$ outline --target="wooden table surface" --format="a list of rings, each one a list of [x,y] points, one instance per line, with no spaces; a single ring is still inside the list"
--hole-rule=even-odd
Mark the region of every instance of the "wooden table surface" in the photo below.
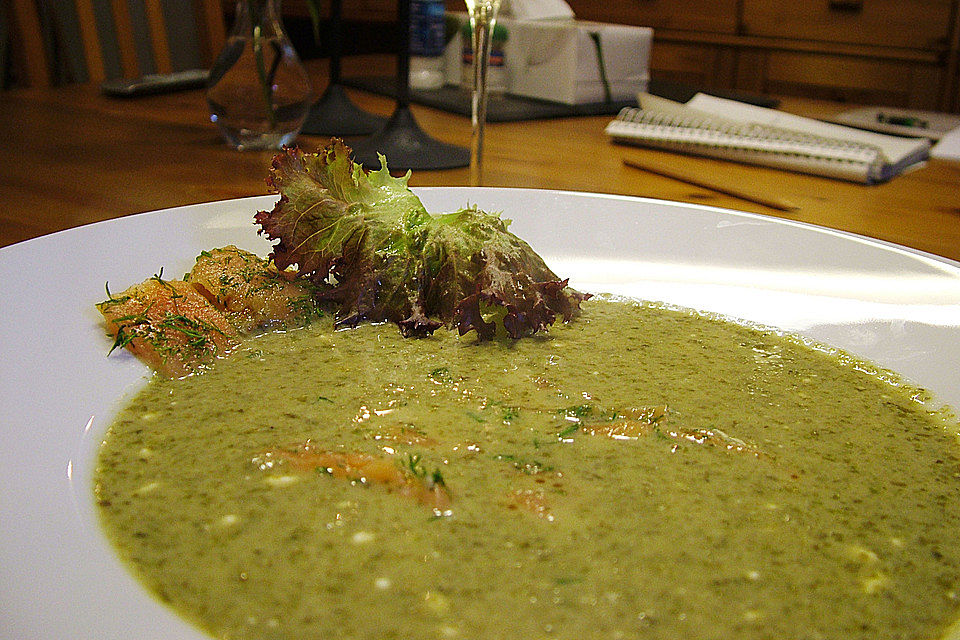
[[[124,100],[102,97],[95,86],[81,85],[45,90],[19,90],[0,93],[0,246],[83,224],[166,207],[266,193],[264,181],[271,156],[270,152],[237,152],[224,145],[210,122],[202,90]],[[611,144],[603,132],[610,116],[491,124],[487,125],[485,185],[558,189],[644,196],[731,208],[832,227],[902,244],[960,261],[960,162],[935,160],[886,184],[871,186]],[[626,157],[656,163],[786,200],[797,206],[795,212],[782,212],[623,165]],[[423,130],[444,141],[467,146],[470,138],[470,119],[414,105],[413,112]],[[469,170],[414,171],[410,186],[468,186]],[[350,92],[358,104],[369,110],[386,115],[393,111],[392,100],[359,92]],[[788,99],[782,109],[816,116],[842,106]],[[343,76],[389,62],[358,58],[345,61]],[[325,86],[323,61],[309,64],[318,90]],[[306,151],[316,150],[326,140],[303,135],[298,142]]]

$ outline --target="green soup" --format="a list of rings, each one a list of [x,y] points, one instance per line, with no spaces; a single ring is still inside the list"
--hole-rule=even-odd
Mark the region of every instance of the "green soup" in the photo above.
[[[442,330],[429,339],[403,339],[394,326],[367,326],[335,332],[325,320],[305,329],[254,338],[208,373],[179,380],[154,380],[124,409],[104,439],[94,487],[104,528],[120,554],[155,596],[217,638],[318,639],[748,638],[829,639],[935,638],[956,614],[960,562],[956,425],[925,403],[922,394],[863,362],[772,332],[655,305],[602,300],[585,303],[581,318],[529,339],[480,343]],[[331,456],[364,456],[396,469],[403,478],[443,490],[450,501],[437,505],[363,473],[332,473]],[[324,451],[312,469],[298,454]]]

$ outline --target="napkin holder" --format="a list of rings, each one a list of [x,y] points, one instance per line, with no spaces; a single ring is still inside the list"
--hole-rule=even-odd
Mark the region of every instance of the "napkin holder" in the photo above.
[[[507,77],[506,91],[513,95],[573,105],[633,99],[638,92],[646,91],[649,80],[649,62],[653,31],[649,28],[564,19],[528,20],[502,18],[497,21],[507,30],[508,38],[503,49],[504,65]],[[464,76],[462,54],[464,44],[459,31],[446,48],[445,72],[447,84],[461,84]],[[466,14],[452,14],[462,21],[467,20]]]

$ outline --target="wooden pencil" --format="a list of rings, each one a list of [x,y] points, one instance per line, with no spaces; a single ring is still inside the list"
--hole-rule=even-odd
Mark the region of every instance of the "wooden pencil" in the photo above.
[[[702,179],[702,178],[672,169],[665,169],[658,166],[654,166],[631,159],[623,159],[624,164],[628,166],[709,190],[736,198],[782,211],[795,211],[799,207],[776,198],[747,192],[742,190]]]

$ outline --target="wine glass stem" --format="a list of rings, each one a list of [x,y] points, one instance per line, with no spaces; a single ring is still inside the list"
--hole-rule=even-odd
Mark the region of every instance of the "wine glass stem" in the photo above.
[[[470,151],[470,178],[472,186],[480,186],[483,181],[483,152],[488,90],[487,79],[492,31],[495,25],[499,3],[478,2],[470,13],[473,56],[472,64],[473,70],[473,86],[471,108],[471,116],[472,131]]]

